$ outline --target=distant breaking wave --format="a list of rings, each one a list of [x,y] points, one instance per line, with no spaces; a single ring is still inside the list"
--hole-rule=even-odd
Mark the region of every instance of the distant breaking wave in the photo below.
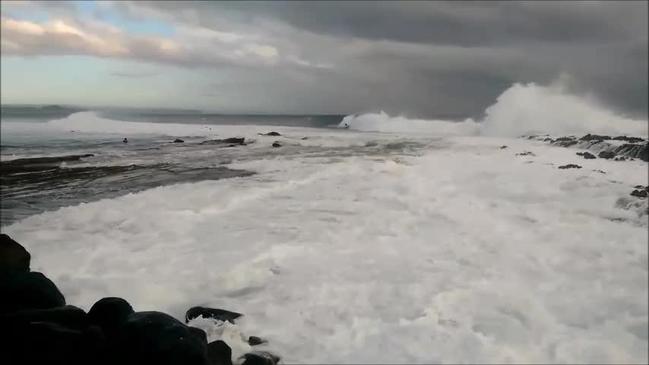
[[[496,102],[485,110],[485,117],[478,122],[468,119],[462,122],[434,120],[411,119],[401,116],[392,117],[384,112],[345,116],[339,127],[362,131],[417,133],[428,133],[438,135],[480,135],[510,137],[515,137],[527,134],[577,135],[591,133],[647,137],[648,131],[648,124],[646,120],[635,120],[621,116],[587,99],[565,93],[560,88],[541,86],[533,83],[525,84],[516,83],[506,90],[497,98]]]

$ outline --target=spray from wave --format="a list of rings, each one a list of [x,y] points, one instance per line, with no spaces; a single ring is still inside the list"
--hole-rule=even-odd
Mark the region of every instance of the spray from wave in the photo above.
[[[410,119],[401,116],[391,117],[383,112],[346,116],[338,127],[362,131],[394,132],[405,133],[428,133],[438,135],[477,135],[515,137],[527,134],[576,135],[589,133],[619,135],[646,136],[648,132],[648,124],[646,120],[635,120],[621,116],[589,100],[566,93],[560,86],[541,86],[533,83],[525,84],[516,83],[506,90],[497,98],[496,102],[485,110],[485,117],[478,122],[468,119],[462,122],[435,120]]]

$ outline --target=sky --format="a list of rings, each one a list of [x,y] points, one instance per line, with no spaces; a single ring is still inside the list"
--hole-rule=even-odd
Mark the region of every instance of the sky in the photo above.
[[[227,113],[343,114],[379,111],[416,117],[476,117],[513,83],[551,84],[559,79],[571,93],[587,96],[624,115],[647,118],[648,34],[647,1],[575,2],[462,2],[426,1],[404,2],[189,2],[107,1],[37,2],[1,1],[1,103],[6,104],[66,104],[88,106],[156,107],[195,109]]]

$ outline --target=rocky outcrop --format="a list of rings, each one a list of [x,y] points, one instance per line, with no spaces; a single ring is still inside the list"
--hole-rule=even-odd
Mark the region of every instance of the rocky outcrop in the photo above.
[[[78,161],[84,158],[93,157],[93,154],[83,154],[79,155],[67,155],[51,157],[45,157],[23,158],[5,161],[0,161],[0,172],[3,174],[28,172],[48,170],[59,167],[62,162],[67,162]]]
[[[3,325],[1,338],[3,363],[15,364],[108,365],[118,364],[131,365],[152,364],[161,365],[232,365],[232,350],[222,339],[208,343],[207,334],[201,329],[189,326],[164,313],[154,311],[136,312],[126,300],[116,297],[103,298],[96,302],[87,313],[78,307],[66,304],[65,299],[54,283],[41,273],[29,271],[30,254],[26,249],[4,233],[0,238],[0,321]],[[187,311],[186,319],[190,320],[199,316],[217,321],[227,321],[232,322],[243,314],[225,310],[203,307],[194,307]],[[240,363],[274,365],[279,361],[279,357],[268,352],[253,352],[242,355]],[[262,338],[250,336],[248,341],[252,346],[266,342]]]
[[[599,159],[600,158],[607,159],[611,159],[615,157],[617,155],[613,152],[609,151],[603,151],[598,154]]]
[[[529,136],[527,138],[545,142],[562,147],[577,147],[583,149],[589,150],[597,154],[600,158],[611,159],[617,156],[625,157],[625,159],[639,159],[645,161],[649,161],[649,143],[646,139],[638,137],[620,136],[613,137],[604,135],[588,134],[579,138],[571,136],[552,138],[545,135],[541,136],[537,135]],[[614,141],[621,141],[628,142],[621,145]]]

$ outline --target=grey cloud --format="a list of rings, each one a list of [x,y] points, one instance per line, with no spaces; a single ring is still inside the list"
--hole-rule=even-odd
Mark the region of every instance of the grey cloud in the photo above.
[[[242,111],[347,113],[383,109],[389,112],[425,117],[453,116],[462,117],[479,115],[505,89],[514,82],[534,82],[547,84],[562,74],[572,75],[570,87],[575,92],[592,94],[613,108],[628,114],[647,116],[647,2],[426,2],[160,2],[135,2],[117,1],[97,11],[116,11],[133,19],[158,18],[176,25],[184,52],[162,52],[159,42],[144,38],[128,37],[128,58],[189,68],[204,67],[219,71],[219,82],[207,82],[202,93],[218,100],[210,105]],[[243,43],[270,46],[278,53],[273,62],[264,62],[253,50],[244,56]],[[46,42],[29,48],[36,53],[72,52],[65,42]],[[223,57],[237,51],[240,57]]]

